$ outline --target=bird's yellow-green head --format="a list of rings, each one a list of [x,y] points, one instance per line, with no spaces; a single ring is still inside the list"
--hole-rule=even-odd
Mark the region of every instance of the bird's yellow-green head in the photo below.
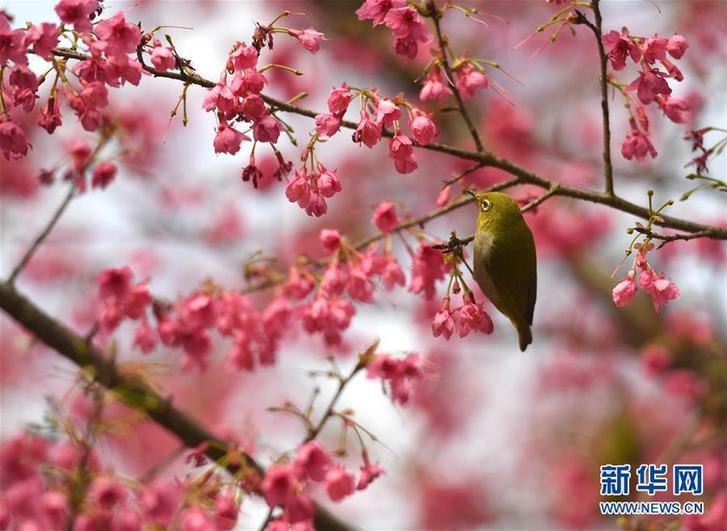
[[[488,192],[480,193],[472,191],[467,192],[475,198],[479,213],[477,223],[477,231],[483,230],[496,234],[509,228],[516,224],[523,223],[522,214],[518,205],[509,195],[501,192]]]

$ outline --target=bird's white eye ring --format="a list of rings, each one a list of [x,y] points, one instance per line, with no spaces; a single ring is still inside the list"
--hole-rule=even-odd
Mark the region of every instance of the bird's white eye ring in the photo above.
[[[483,212],[486,212],[490,210],[491,206],[492,206],[490,201],[486,199],[484,199],[481,204],[481,208]]]

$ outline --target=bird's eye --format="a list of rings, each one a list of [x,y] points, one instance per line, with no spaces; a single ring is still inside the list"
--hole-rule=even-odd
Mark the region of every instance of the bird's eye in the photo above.
[[[483,212],[486,212],[490,210],[491,206],[492,206],[490,201],[486,199],[484,199],[481,204],[481,208]]]

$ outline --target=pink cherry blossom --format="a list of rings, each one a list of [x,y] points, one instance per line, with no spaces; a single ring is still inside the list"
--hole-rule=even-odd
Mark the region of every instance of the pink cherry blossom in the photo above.
[[[377,113],[376,118],[376,122],[384,127],[392,127],[395,121],[401,116],[401,112],[396,104],[390,100],[386,99],[380,99],[376,105]]]
[[[451,95],[452,91],[447,84],[440,68],[432,68],[429,72],[423,83],[422,88],[419,94],[419,98],[423,101],[435,100],[441,102]]]
[[[319,239],[324,248],[328,252],[335,252],[340,247],[341,241],[341,236],[338,230],[332,229],[324,229],[320,232]]]
[[[356,11],[359,20],[372,20],[374,26],[384,24],[386,16],[390,10],[399,8],[405,5],[405,0],[366,0],[362,6]]]
[[[301,45],[307,50],[312,53],[316,53],[319,49],[321,39],[322,40],[326,40],[324,34],[315,30],[313,27],[302,30],[290,30],[290,34],[298,39]]]
[[[260,142],[276,143],[279,137],[281,129],[279,122],[271,115],[266,115],[254,123],[253,128],[253,135],[255,139]]]
[[[104,51],[108,57],[128,54],[135,51],[141,40],[141,31],[139,26],[126,22],[124,13],[120,11],[110,19],[104,20],[97,24],[94,31],[97,37],[106,44]]]
[[[24,132],[17,124],[12,121],[0,117],[0,150],[6,160],[17,160],[26,156],[31,145],[28,141]]]
[[[249,140],[248,137],[234,128],[223,123],[219,125],[217,133],[214,140],[214,149],[215,153],[224,153],[235,154],[239,151],[243,140]]]
[[[627,33],[622,34],[614,30],[602,35],[602,41],[606,49],[609,50],[608,57],[612,67],[616,71],[621,70],[625,67],[627,58],[631,57],[632,61],[638,62],[641,57],[641,49],[632,41]]]
[[[386,201],[379,204],[372,217],[372,221],[382,233],[388,233],[395,227],[400,224],[400,220],[396,212],[396,208],[394,204]]]
[[[32,45],[34,53],[45,60],[49,60],[53,49],[57,46],[58,40],[60,33],[60,29],[55,23],[44,22],[39,25],[30,24],[25,36],[25,41],[26,45]]]
[[[487,334],[492,334],[494,326],[489,314],[485,311],[482,303],[476,303],[473,299],[471,295],[467,294],[464,298],[464,304],[457,312],[457,316],[459,324],[459,333],[460,337],[464,337],[473,331],[478,331]]]
[[[116,176],[117,172],[117,166],[108,162],[103,162],[95,167],[92,173],[92,188],[106,188]]]
[[[340,117],[332,114],[320,114],[315,117],[316,130],[319,137],[324,138],[329,138],[339,131],[342,121]]]
[[[334,115],[343,115],[346,111],[352,99],[352,95],[347,84],[344,82],[340,87],[332,89],[327,101],[327,105],[330,113]]]
[[[399,160],[403,160],[412,156],[413,150],[413,145],[411,140],[407,136],[400,132],[399,132],[390,140],[389,149],[389,156],[394,159]]]
[[[371,464],[367,453],[364,449],[362,456],[364,464],[361,466],[359,478],[356,487],[357,490],[365,490],[371,482],[384,473],[383,468],[376,464]]]
[[[667,51],[672,57],[676,59],[680,59],[684,54],[689,46],[685,38],[681,35],[676,34],[678,35],[674,35],[668,39],[667,47]]]
[[[407,157],[402,159],[394,159],[394,165],[397,171],[402,174],[407,174],[412,172],[416,170],[418,166],[415,158],[413,154],[412,154]]]
[[[346,497],[351,495],[355,490],[355,479],[353,475],[340,466],[334,466],[329,469],[325,475],[325,480],[326,490],[331,500],[335,502],[339,502]]]
[[[324,197],[330,198],[342,190],[342,184],[336,173],[336,170],[330,170],[321,165],[319,168],[319,173],[317,177],[317,187],[320,194]]]
[[[90,16],[98,9],[98,0],[61,0],[55,7],[56,12],[63,23],[73,25],[76,30],[82,32],[90,31],[92,28]]]
[[[691,118],[692,114],[692,110],[688,100],[685,98],[677,96],[666,96],[661,100],[660,105],[665,115],[671,120],[676,123],[687,123]]]
[[[377,144],[381,137],[382,131],[382,126],[379,122],[371,120],[367,113],[362,113],[361,118],[358,124],[355,132],[353,138],[355,142],[363,142],[367,147],[371,148]]]
[[[619,282],[612,290],[612,297],[615,304],[620,307],[624,306],[631,302],[636,292],[635,274],[635,270],[630,270],[627,278]]]
[[[413,7],[409,6],[390,9],[384,19],[384,24],[391,29],[394,34],[397,38],[402,38],[409,37],[424,44],[430,43],[433,39],[421,17]]]
[[[155,69],[159,71],[176,70],[176,59],[171,48],[162,45],[158,38],[153,41],[154,46],[151,55],[151,61]]]
[[[410,124],[410,126],[414,140],[421,145],[428,145],[437,134],[437,130],[435,125],[431,119],[431,115],[427,113],[417,110],[412,113]]]
[[[658,70],[653,69],[640,72],[637,79],[632,82],[625,90],[632,91],[636,90],[638,98],[644,105],[648,105],[656,99],[658,95],[667,95],[671,94],[671,90],[662,72]]]
[[[657,153],[653,145],[647,136],[639,130],[632,130],[626,137],[622,143],[621,152],[624,158],[628,160],[636,159],[638,161],[644,160],[648,155],[655,159]]]
[[[237,43],[234,49],[229,56],[229,61],[232,67],[235,72],[241,72],[247,70],[253,70],[257,67],[258,53],[256,49],[252,46],[248,46],[244,43]]]
[[[489,79],[485,73],[479,70],[468,63],[466,63],[455,71],[455,83],[461,94],[464,99],[469,99],[473,97],[477,90],[482,89],[486,89],[489,85]]]
[[[333,462],[331,456],[325,452],[318,442],[314,441],[310,441],[298,448],[294,464],[301,474],[310,478],[311,480],[319,482],[326,479],[326,474]]]
[[[434,337],[442,336],[447,340],[449,340],[455,330],[455,321],[449,307],[449,298],[445,297],[443,301],[442,307],[435,315],[431,327]]]

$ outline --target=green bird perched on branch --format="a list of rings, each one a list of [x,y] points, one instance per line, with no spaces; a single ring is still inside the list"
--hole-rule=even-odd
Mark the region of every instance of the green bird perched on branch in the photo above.
[[[483,292],[497,309],[511,321],[518,333],[520,350],[524,351],[532,341],[531,324],[532,326],[537,287],[537,275],[536,252],[533,236],[523,217],[520,209],[516,202],[506,194],[499,192],[478,193],[467,191],[475,198],[479,213],[474,239],[474,278]]]

